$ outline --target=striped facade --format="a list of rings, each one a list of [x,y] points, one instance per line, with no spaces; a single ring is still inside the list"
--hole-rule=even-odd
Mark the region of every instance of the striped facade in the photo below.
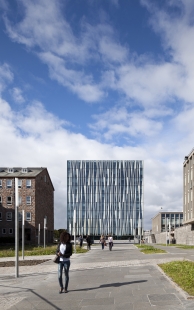
[[[142,231],[143,209],[144,198],[143,177],[143,160],[131,161],[119,160],[109,161],[105,160],[101,161],[78,160],[76,161],[67,161],[67,229],[73,234],[73,218],[74,210],[76,210],[76,234],[89,234],[95,236],[111,233],[116,236],[140,235]]]

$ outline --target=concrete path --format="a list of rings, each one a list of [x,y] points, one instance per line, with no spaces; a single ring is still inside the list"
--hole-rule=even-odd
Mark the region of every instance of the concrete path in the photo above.
[[[187,300],[186,295],[164,276],[158,268],[156,263],[160,263],[175,260],[183,260],[185,257],[185,251],[181,250],[166,254],[144,255],[133,245],[115,243],[112,251],[109,251],[107,246],[103,251],[99,245],[94,245],[91,250],[87,254],[73,255],[71,261],[69,291],[67,294],[58,294],[59,287],[57,276],[57,266],[51,260],[40,265],[21,267],[19,269],[20,277],[16,279],[14,277],[15,267],[4,268],[0,268],[0,309],[4,310],[9,309],[13,310],[20,309],[41,309],[96,310],[121,310],[168,309],[194,309],[194,300]]]

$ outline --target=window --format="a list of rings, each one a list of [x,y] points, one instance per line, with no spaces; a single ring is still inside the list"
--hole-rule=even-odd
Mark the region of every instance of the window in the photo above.
[[[8,221],[12,221],[12,212],[6,212],[6,220]]]
[[[26,204],[29,205],[31,204],[31,196],[27,196],[26,199]]]
[[[11,228],[9,228],[9,234],[13,234],[13,229]]]
[[[12,203],[12,198],[13,197],[9,196],[7,198],[7,205],[11,205]]]
[[[26,182],[26,188],[31,188],[31,180],[27,179]]]
[[[2,196],[0,196],[0,204],[2,204]]]
[[[45,174],[44,179],[45,183],[47,180],[47,176]]]
[[[26,221],[31,221],[31,212],[26,212]]]
[[[23,204],[22,203],[22,198],[23,197],[19,196],[19,205]]]
[[[12,186],[12,180],[7,179],[9,180],[6,181],[7,187],[7,188],[11,188]]]
[[[0,180],[0,188],[2,188],[2,180]]]
[[[22,180],[20,179],[18,179],[18,188],[21,188],[22,186]]]
[[[4,227],[2,230],[2,234],[6,234],[6,229]]]
[[[0,212],[0,221],[2,221],[2,212]]]

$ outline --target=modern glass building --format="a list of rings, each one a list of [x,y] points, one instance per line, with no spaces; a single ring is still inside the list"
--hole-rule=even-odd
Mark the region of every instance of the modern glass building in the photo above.
[[[67,163],[67,229],[73,234],[73,221],[74,209],[76,212],[76,234],[89,234],[95,237],[104,234],[112,233],[113,235],[118,237],[142,235],[143,221],[144,190],[143,179],[144,173],[143,161],[139,160],[78,160],[74,161],[70,160]]]

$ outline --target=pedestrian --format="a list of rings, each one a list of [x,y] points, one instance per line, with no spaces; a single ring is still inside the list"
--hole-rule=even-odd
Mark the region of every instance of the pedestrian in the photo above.
[[[104,235],[101,235],[99,243],[100,242],[102,247],[102,251],[103,250],[106,243],[106,241]]]
[[[81,234],[79,238],[80,244],[80,249],[82,247],[83,243],[83,236]]]
[[[86,238],[87,245],[87,249],[90,250],[91,248],[91,240],[89,235],[87,235]]]
[[[63,292],[67,293],[68,292],[69,276],[70,261],[70,257],[72,254],[72,250],[71,237],[69,233],[67,232],[62,232],[60,236],[60,242],[58,245],[56,252],[57,255],[60,256],[58,267],[58,279],[60,288],[59,293],[60,294]],[[63,269],[64,271],[64,278],[63,280],[62,277]],[[63,286],[63,281],[64,279],[64,284]]]
[[[110,252],[112,250],[113,242],[113,238],[111,234],[108,235],[109,248]]]

